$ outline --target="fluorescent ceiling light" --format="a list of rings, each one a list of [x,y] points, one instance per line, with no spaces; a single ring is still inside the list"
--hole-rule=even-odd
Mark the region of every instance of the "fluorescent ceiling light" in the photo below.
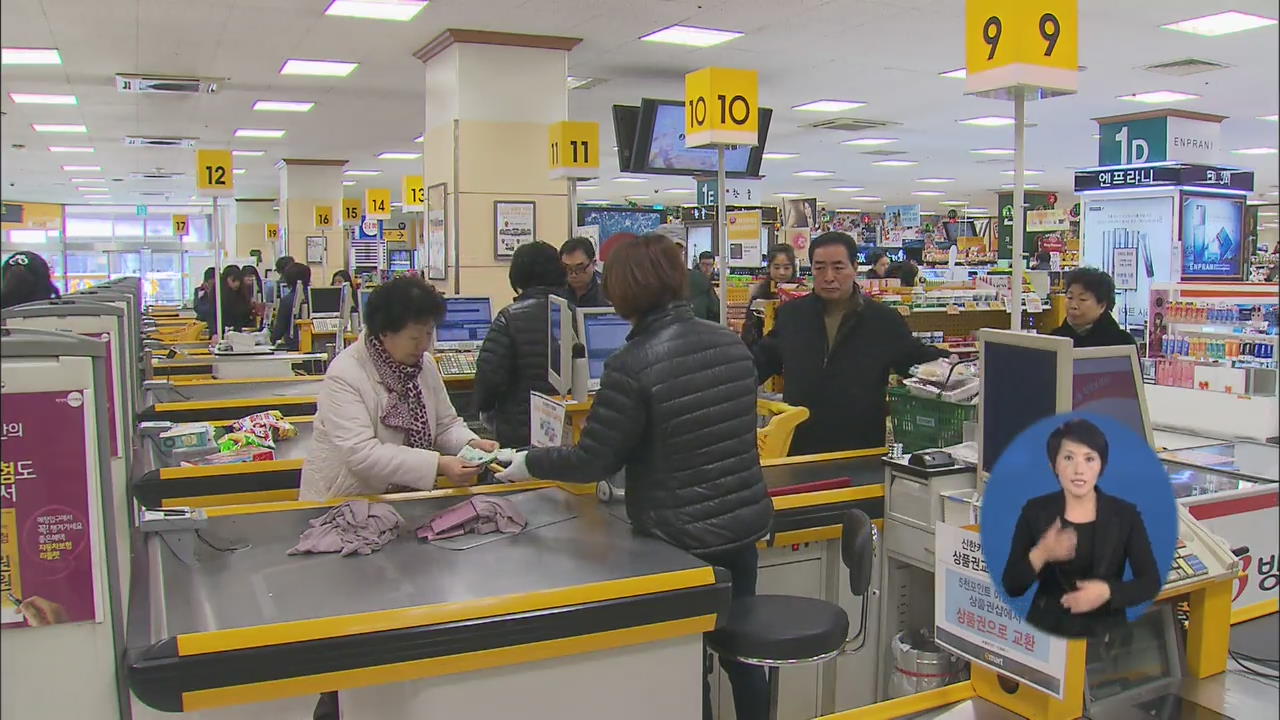
[[[422,157],[422,153],[406,152],[399,152],[389,151],[387,152],[383,152],[375,156],[379,159],[416,159]]]
[[[900,160],[882,160],[871,163],[872,165],[888,167],[899,167],[912,166],[918,164],[918,161]]]
[[[34,65],[61,64],[61,58],[58,50],[49,48],[5,48],[0,49],[0,64],[9,65]]]
[[[1044,171],[1041,170],[1025,169],[1024,172],[1025,175],[1041,175]],[[1015,175],[1015,170],[1003,170],[1001,174],[1010,176]]]
[[[420,134],[420,135],[415,138],[414,138],[413,142],[418,143],[422,143],[424,140],[424,134]]]
[[[1131,101],[1147,103],[1162,103],[1199,98],[1199,95],[1174,91],[1160,90],[1117,96],[1117,99]]]
[[[615,182],[632,183],[642,183],[647,181],[642,178],[628,177],[616,177],[611,180]]]
[[[265,154],[265,151],[259,150],[232,150],[232,156],[261,156]]]
[[[235,130],[234,136],[239,137],[274,138],[280,138],[284,136],[287,131],[279,129],[264,129],[240,128]]]
[[[798,157],[798,153],[778,152],[766,152],[762,153],[762,159],[789,159]]]
[[[1250,155],[1254,155],[1273,154],[1277,153],[1277,148],[1269,147],[1254,147],[1248,148],[1234,149],[1230,151],[1235,154]]]
[[[1180,31],[1199,35],[1212,37],[1276,24],[1277,20],[1231,10],[1215,14],[1162,25],[1162,28]]]
[[[101,166],[95,165],[62,165],[61,170],[69,172],[93,172],[101,170]]]
[[[596,205],[607,205],[611,203],[611,200],[597,199],[591,200],[585,200],[581,202],[581,204]]]
[[[834,187],[830,189],[833,192],[858,192],[864,189],[863,187],[853,186],[841,186],[837,187]]]
[[[963,201],[954,200],[950,201],[940,201],[939,205],[950,206],[960,206],[967,205],[969,201]]]
[[[871,202],[880,201],[882,197],[876,196],[857,196],[850,199],[867,202]]]
[[[646,41],[682,45],[694,47],[710,47],[743,36],[742,32],[713,29],[681,25],[673,25],[643,36],[639,39]]]
[[[357,181],[351,180],[346,180],[342,182],[342,185],[347,186],[355,185]]]
[[[913,191],[911,195],[922,196],[941,196],[946,194],[942,191],[930,190],[922,190],[920,191]]]
[[[87,133],[87,129],[85,125],[81,124],[32,124],[32,128],[37,132],[56,133]]]
[[[82,197],[89,199],[105,199],[111,196],[108,194],[87,194]]]
[[[333,0],[325,11],[326,15],[397,21],[410,21],[428,4],[426,0]]]
[[[248,171],[244,168],[234,168],[233,170],[233,174],[242,174]]]
[[[1040,187],[1039,184],[1031,183],[1026,183],[1022,186],[1025,188],[1036,188]],[[1006,189],[1010,189],[1015,187],[1015,183],[1005,183],[1007,184],[1002,184],[1002,188]]]
[[[823,99],[801,104],[792,107],[793,110],[804,111],[827,112],[836,112],[858,108],[866,105],[867,103],[859,101],[852,101]]]
[[[840,144],[855,146],[874,146],[887,144],[897,142],[898,138],[859,138],[845,141]]]
[[[347,176],[375,176],[381,174],[381,170],[366,170],[353,169],[347,170],[342,173]]]
[[[982,148],[980,149],[973,149],[969,151],[974,154],[993,155],[1010,155],[1015,154],[1015,150],[1011,148]]]
[[[94,148],[91,146],[49,146],[48,149],[53,152],[94,152]]]
[[[299,75],[345,77],[358,67],[358,63],[341,61],[319,60],[287,59],[278,72],[283,75]]]
[[[692,189],[686,188],[670,188],[660,191],[664,193],[683,194],[690,194],[696,191]],[[594,187],[580,187],[577,189],[594,189]]]
[[[918,178],[916,181],[920,183],[933,184],[940,184],[954,182],[956,178],[930,177]]]
[[[73,177],[68,180],[68,182],[76,183],[83,182],[106,182],[105,178],[89,177]]]
[[[956,79],[966,79],[967,75],[967,69],[963,67],[940,73],[939,74],[940,77]]]
[[[1260,116],[1256,119],[1269,121],[1273,122],[1277,122],[1280,118],[1277,114],[1272,114],[1270,115]]]
[[[836,174],[832,171],[820,170],[801,170],[803,171],[794,172],[793,175],[801,177],[826,177]]]
[[[74,105],[78,104],[76,95],[56,94],[20,93],[9,93],[10,98],[14,103],[23,104],[41,104]]]
[[[989,209],[983,208],[970,207],[966,209],[966,214],[984,214],[989,213]]]
[[[1011,125],[1015,123],[1015,119],[1007,116],[983,116],[957,120],[959,124],[971,125],[985,127],[997,127]]]
[[[773,194],[777,197],[787,198],[802,197],[802,193],[786,192],[778,192]]]
[[[82,186],[83,187],[77,187],[77,191],[82,192],[109,192],[109,189],[106,187]]]
[[[316,103],[308,101],[288,101],[266,100],[258,100],[254,104],[252,109],[256,111],[306,112],[313,108]]]
[[[645,200],[649,199],[649,195],[626,195],[623,199],[632,200]]]

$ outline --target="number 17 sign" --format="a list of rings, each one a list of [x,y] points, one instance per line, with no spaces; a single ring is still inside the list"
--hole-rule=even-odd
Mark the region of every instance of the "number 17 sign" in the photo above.
[[[966,93],[1008,100],[1012,88],[1019,87],[1031,90],[1028,100],[1075,93],[1077,89],[1079,31],[1078,0],[967,0],[965,31],[966,61]]]

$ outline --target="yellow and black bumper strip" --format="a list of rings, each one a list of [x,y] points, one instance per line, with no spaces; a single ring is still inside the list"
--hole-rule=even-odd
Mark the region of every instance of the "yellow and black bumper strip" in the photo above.
[[[132,484],[134,497],[144,508],[159,508],[173,505],[164,503],[167,499],[225,495],[240,496],[246,493],[292,490],[292,498],[296,499],[300,483],[303,458],[259,462],[229,465],[164,468],[150,471],[136,478]],[[259,501],[286,499],[284,494],[277,493],[259,495]]]
[[[286,417],[315,415],[317,408],[317,400],[315,396],[242,398],[231,400],[206,400],[157,403],[139,412],[139,422],[154,421],[165,421],[177,423],[228,420],[236,420],[255,413],[278,410]]]
[[[731,600],[730,577],[722,570],[705,567],[547,591],[465,602],[171,637],[155,642],[136,636],[150,633],[146,593],[134,594],[126,656],[129,686],[138,699],[153,709],[168,712],[189,712],[507,666],[702,633],[721,625]]]

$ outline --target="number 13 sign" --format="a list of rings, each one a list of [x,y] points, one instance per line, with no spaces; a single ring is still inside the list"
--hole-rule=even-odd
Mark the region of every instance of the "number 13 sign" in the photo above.
[[[1078,0],[966,0],[966,93],[1001,98],[1008,97],[1008,90],[1020,86],[1033,90],[1028,99],[1076,93],[1077,87],[1079,29],[1078,16]]]

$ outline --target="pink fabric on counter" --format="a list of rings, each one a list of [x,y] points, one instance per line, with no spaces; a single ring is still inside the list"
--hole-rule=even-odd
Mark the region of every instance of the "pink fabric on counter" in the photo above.
[[[308,553],[327,553],[338,552],[342,556],[353,554],[368,555],[384,546],[396,538],[403,519],[389,503],[371,503],[366,500],[358,499],[346,502],[331,509],[324,515],[309,521],[310,527],[303,532],[297,545],[288,551],[289,555]]]
[[[523,531],[527,525],[527,520],[519,510],[506,498],[477,495],[438,513],[417,529],[417,537],[430,541],[458,536],[471,532],[480,535],[498,532],[513,534]]]

